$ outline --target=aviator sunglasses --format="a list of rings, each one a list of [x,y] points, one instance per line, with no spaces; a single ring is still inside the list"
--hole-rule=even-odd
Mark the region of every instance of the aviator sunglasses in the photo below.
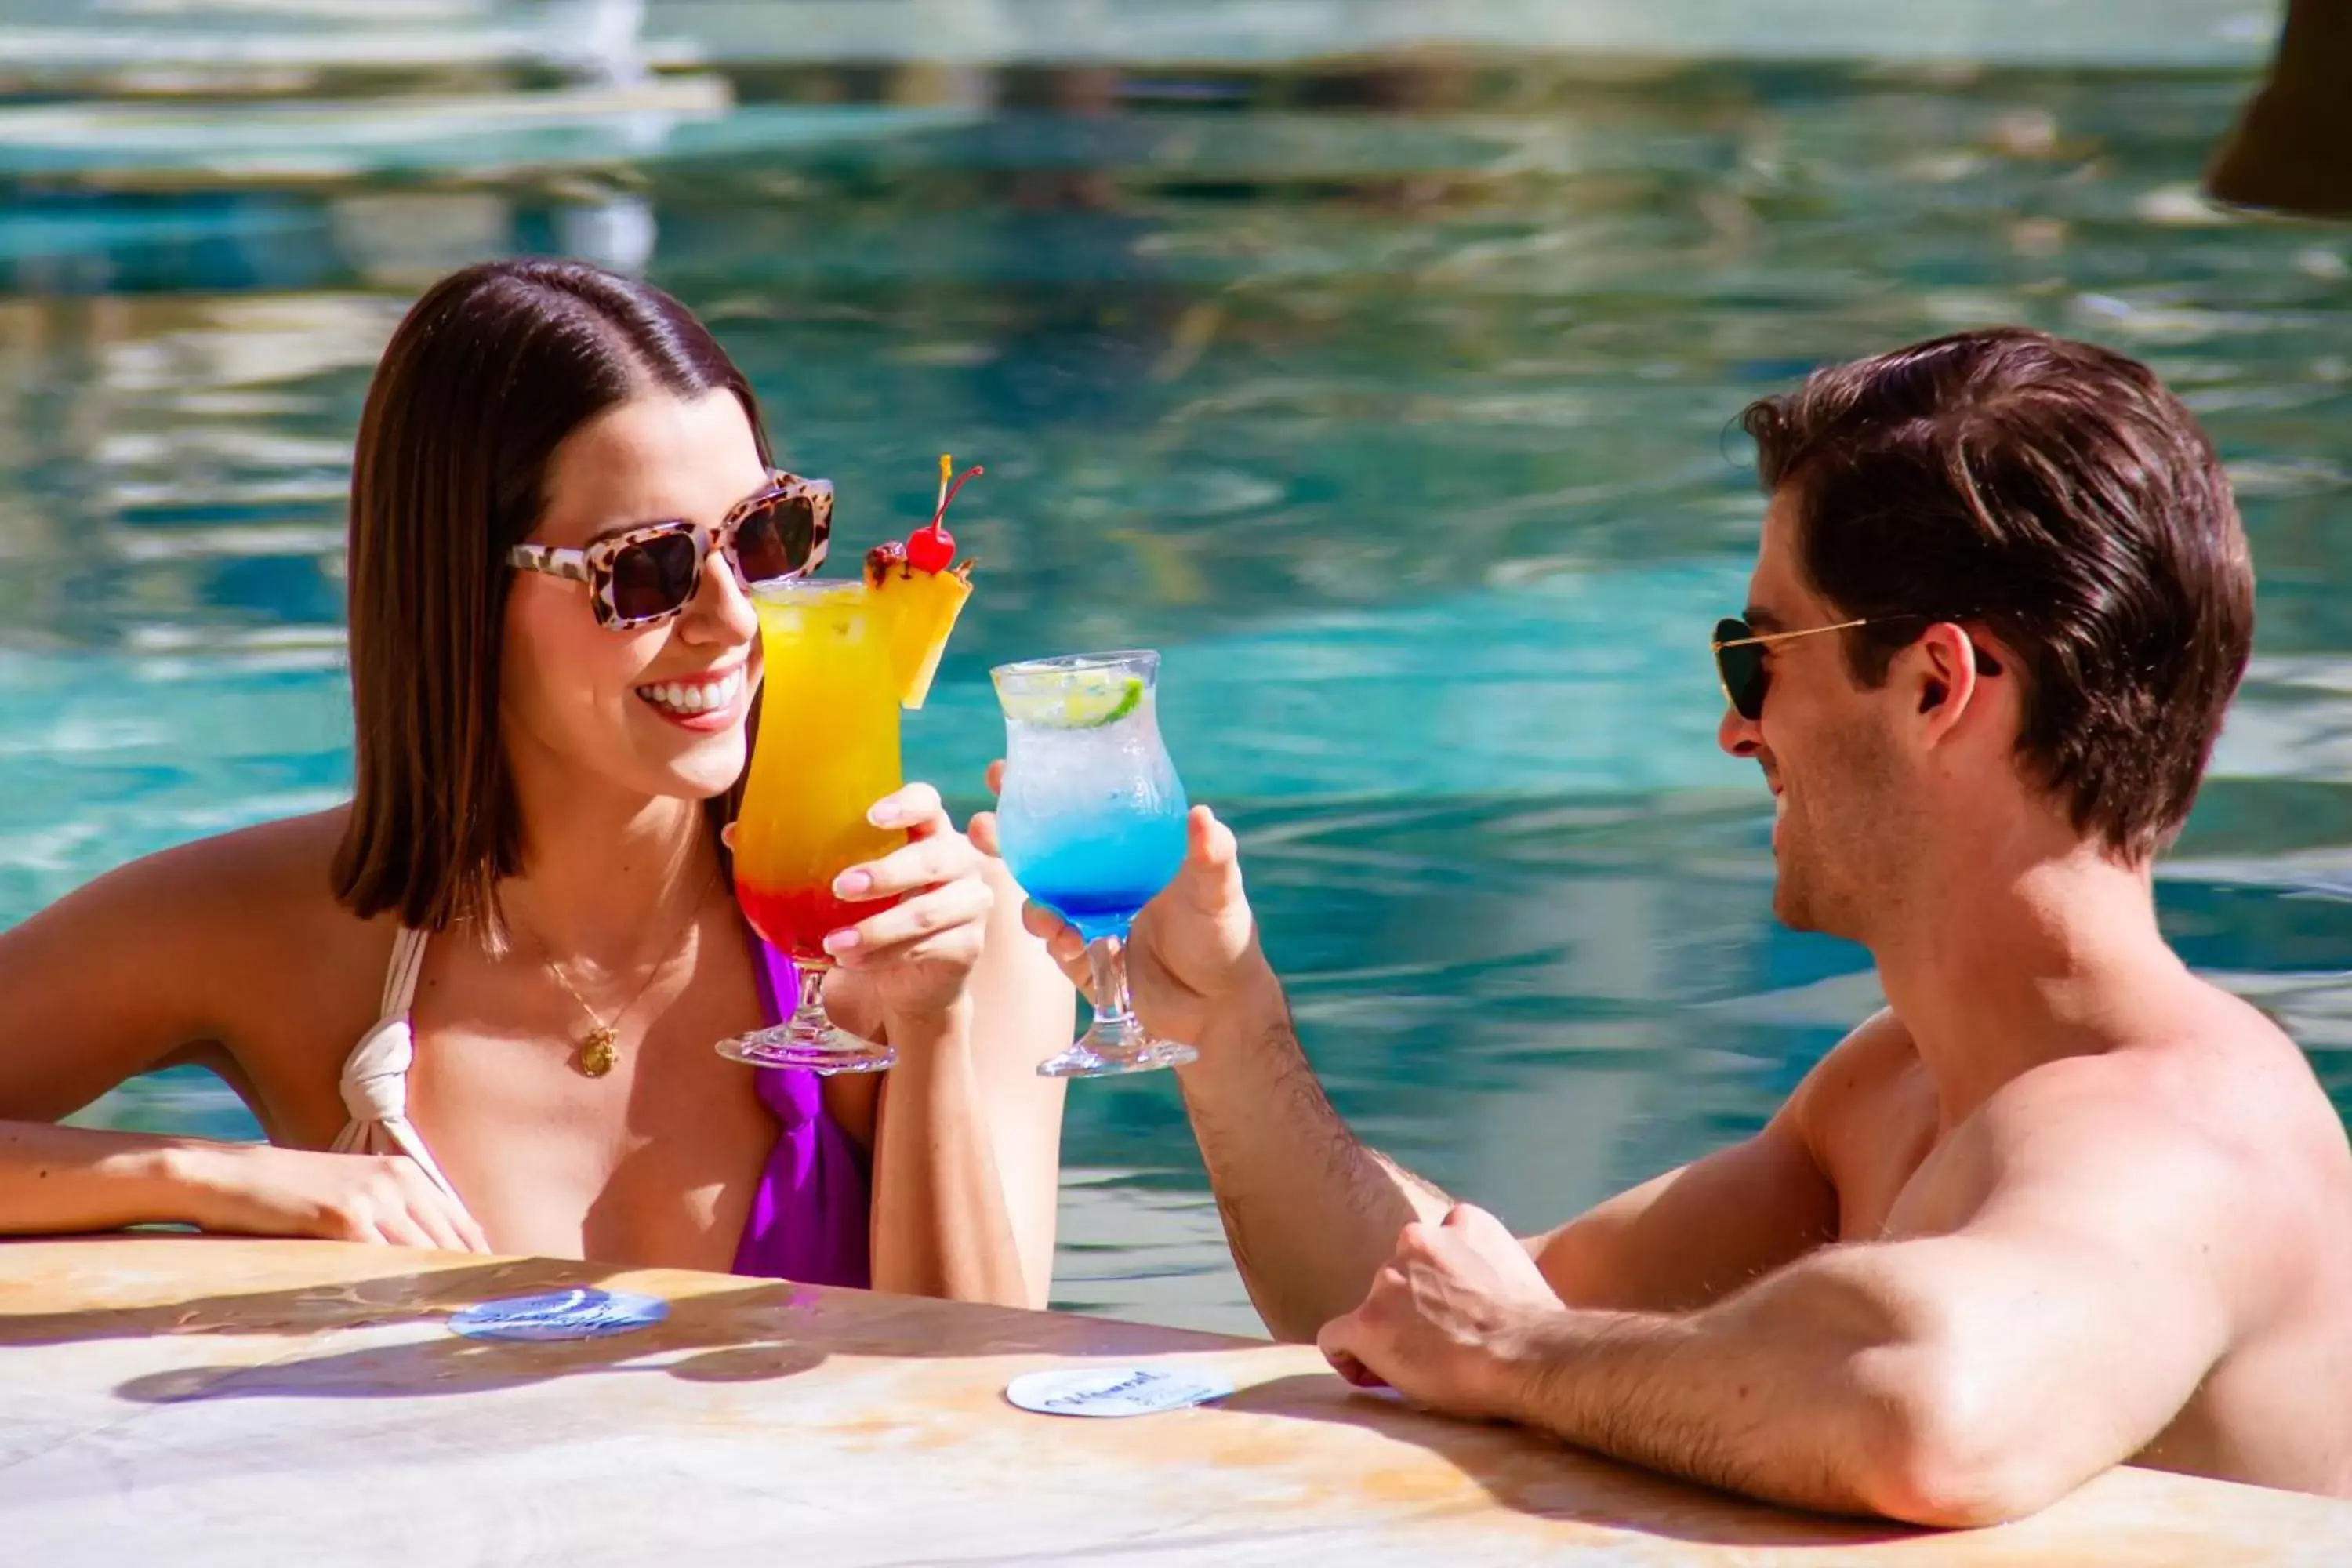
[[[1923,621],[1930,617],[1916,612],[1886,616],[1868,617],[1780,633],[1757,634],[1745,619],[1728,616],[1717,622],[1711,640],[1719,682],[1727,699],[1740,717],[1751,722],[1760,721],[1769,680],[1765,660],[1765,647],[1780,642],[1898,620]],[[1979,672],[1990,677],[2000,673],[2000,665],[1979,645],[1975,645]]]
[[[826,556],[834,494],[832,482],[772,469],[768,485],[736,505],[715,528],[683,520],[653,522],[609,536],[580,549],[519,543],[508,553],[510,566],[587,584],[597,623],[615,632],[638,629],[669,620],[685,608],[698,590],[705,563],[714,552],[722,552],[745,587],[794,578],[816,568]]]

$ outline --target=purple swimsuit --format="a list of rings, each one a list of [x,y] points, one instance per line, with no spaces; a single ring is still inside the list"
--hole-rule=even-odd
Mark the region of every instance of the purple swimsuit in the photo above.
[[[824,1108],[819,1076],[803,1068],[759,1068],[755,1074],[757,1094],[780,1121],[779,1136],[761,1173],[731,1270],[738,1274],[782,1279],[810,1284],[867,1288],[871,1280],[869,1246],[870,1197],[866,1159]],[[798,995],[796,970],[790,958],[751,934],[753,965],[765,1018],[773,1025],[788,1015],[785,1000]]]

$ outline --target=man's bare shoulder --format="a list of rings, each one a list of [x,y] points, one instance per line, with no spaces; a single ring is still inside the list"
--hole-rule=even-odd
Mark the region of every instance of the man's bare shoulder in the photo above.
[[[2047,1183],[2105,1182],[2126,1171],[2154,1202],[2175,1205],[2185,1229],[2200,1214],[2214,1223],[2215,1240],[2250,1264],[2295,1267],[2296,1258],[2323,1238],[2332,1249],[2352,1243],[2352,1143],[2300,1048],[2266,1016],[2242,1000],[2201,981],[2188,981],[2165,998],[2165,1026],[2111,1050],[2056,1059],[2023,1074],[1996,1093],[1953,1136],[1955,1161],[2019,1192],[2048,1191]]]
[[[1919,1058],[1913,1037],[1891,1008],[1883,1008],[1856,1026],[1810,1069],[1790,1096],[1788,1111],[1809,1140],[1840,1125],[1853,1110],[1876,1100],[1894,1079],[1918,1068]]]
[[[2320,1156],[2352,1172],[2352,1145],[2347,1145],[2345,1129],[2303,1050],[2271,1017],[2246,1001],[2207,983],[2197,980],[2173,1035],[2158,1043],[2147,1081],[2178,1111],[2230,1144],[2254,1147],[2298,1157]]]
[[[2106,1051],[2060,1058],[2021,1075],[1987,1102],[1983,1121],[1995,1133],[2030,1132],[2036,1123],[2052,1118],[2087,1119],[2161,1135],[2194,1137],[2219,1149],[2270,1157],[2343,1156],[2347,1149],[2344,1130],[2302,1050],[2269,1017],[2239,998],[2201,980],[2189,980],[2162,998],[2161,1021]]]

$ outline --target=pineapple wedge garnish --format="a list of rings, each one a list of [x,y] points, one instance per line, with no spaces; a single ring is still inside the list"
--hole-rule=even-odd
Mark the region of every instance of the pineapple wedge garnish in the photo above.
[[[919,710],[928,693],[949,636],[971,592],[971,562],[952,564],[955,542],[943,524],[947,508],[965,480],[984,471],[977,466],[960,477],[953,476],[950,457],[940,458],[940,489],[930,523],[903,542],[893,542],[875,548],[866,558],[866,581],[884,612],[902,707]]]
[[[924,703],[954,624],[971,592],[970,562],[946,571],[929,574],[908,566],[897,546],[884,544],[867,554],[866,581],[882,616],[903,709],[919,710]]]

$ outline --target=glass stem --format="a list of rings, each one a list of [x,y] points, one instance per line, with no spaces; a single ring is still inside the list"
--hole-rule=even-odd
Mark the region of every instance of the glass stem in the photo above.
[[[1100,1034],[1124,1037],[1137,1032],[1139,1026],[1133,1016],[1126,968],[1124,937],[1104,936],[1088,942],[1087,951],[1091,972],[1091,997],[1094,1013],[1094,1029]]]
[[[794,959],[799,991],[796,1014],[804,1022],[824,1023],[827,1018],[824,1005],[824,987],[830,966]]]

